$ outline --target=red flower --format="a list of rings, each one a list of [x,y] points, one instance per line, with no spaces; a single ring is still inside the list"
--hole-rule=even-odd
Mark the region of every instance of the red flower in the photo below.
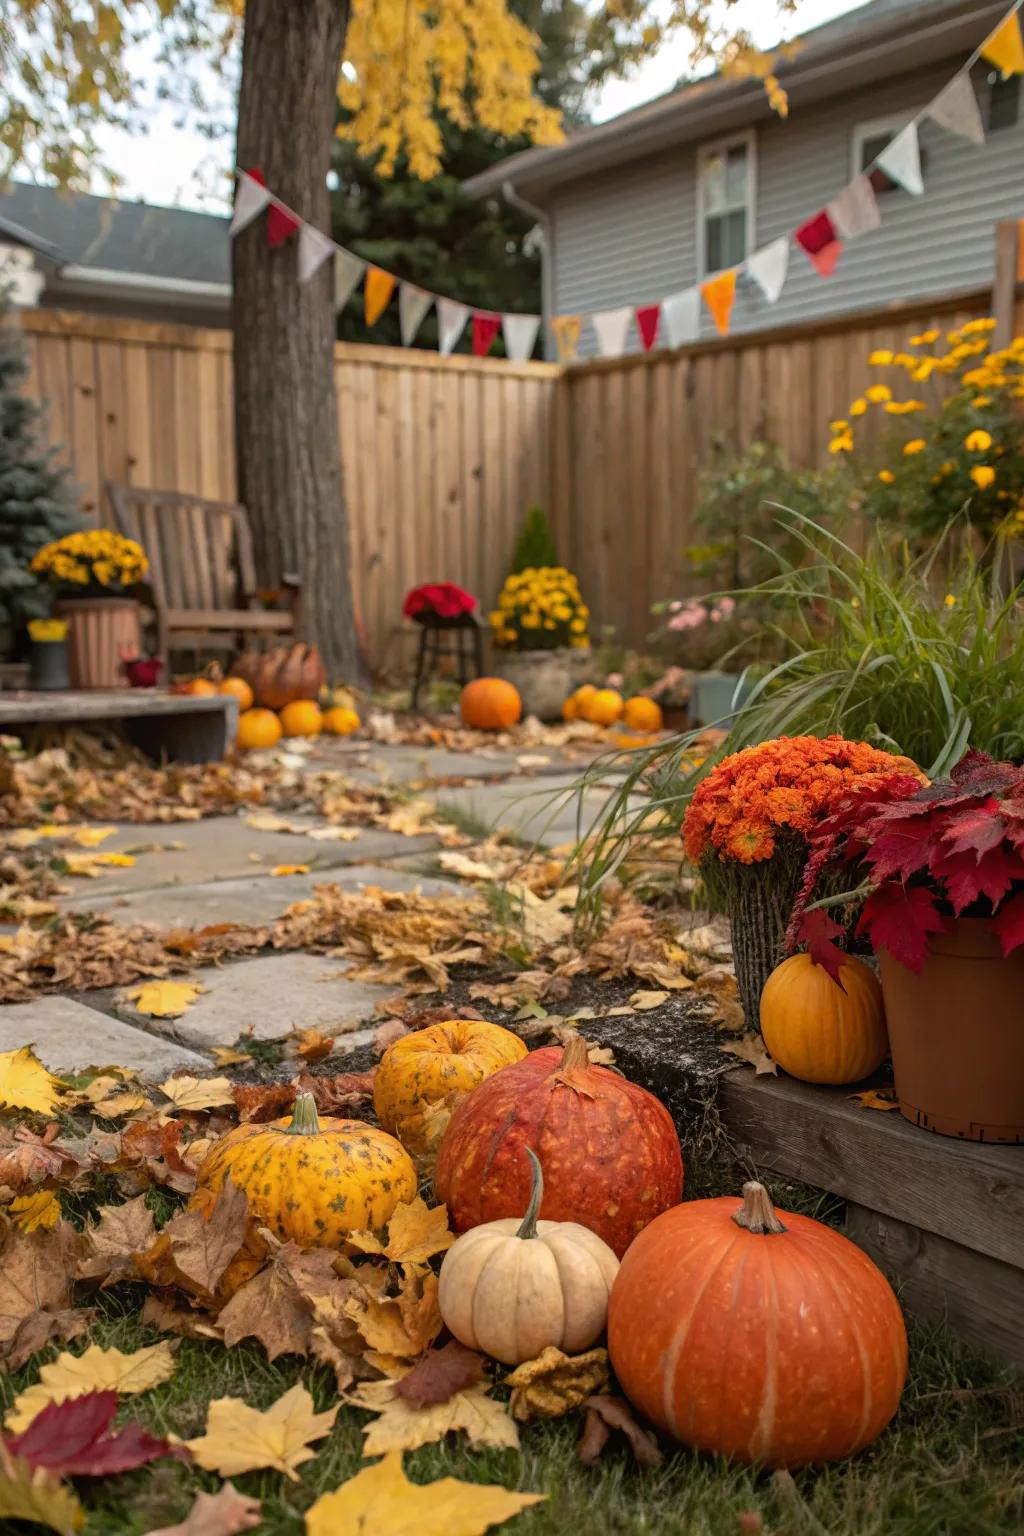
[[[412,589],[406,595],[402,610],[405,617],[416,619],[429,613],[442,618],[454,618],[474,612],[478,606],[477,599],[453,583],[442,582],[426,584]]]

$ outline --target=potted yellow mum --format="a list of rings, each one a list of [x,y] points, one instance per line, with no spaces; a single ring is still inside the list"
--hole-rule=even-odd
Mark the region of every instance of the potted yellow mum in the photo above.
[[[563,702],[585,678],[590,665],[589,610],[582,600],[576,579],[564,566],[530,567],[509,576],[499,597],[498,606],[490,615],[493,643],[501,655],[499,674],[516,687],[522,700],[524,713],[544,719],[560,719]]]
[[[58,593],[53,615],[67,622],[67,645],[71,687],[87,689],[104,689],[128,686],[120,664],[124,656],[137,656],[142,648],[139,606],[132,593],[148,573],[148,561],[140,544],[108,530],[94,529],[77,532],[43,546],[32,559],[31,571],[49,581]]]

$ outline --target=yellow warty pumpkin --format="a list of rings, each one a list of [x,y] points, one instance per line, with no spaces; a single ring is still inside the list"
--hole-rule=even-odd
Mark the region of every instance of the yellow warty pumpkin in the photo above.
[[[282,1240],[292,1240],[304,1247],[339,1247],[350,1231],[380,1228],[389,1220],[397,1205],[414,1199],[419,1184],[409,1155],[392,1136],[356,1120],[319,1119],[312,1094],[299,1093],[292,1117],[265,1124],[243,1123],[221,1139],[202,1162],[197,1179],[197,1199],[205,1189],[217,1193],[228,1177],[248,1196],[250,1210]]]
[[[880,984],[868,966],[855,957],[845,956],[840,969],[840,986],[807,954],[801,953],[784,960],[770,975],[760,998],[760,1029],[771,1057],[789,1074],[804,1081],[827,1084],[843,1084],[858,1081],[874,1072],[885,1058],[888,1046]]]
[[[599,1236],[577,1223],[536,1220],[544,1189],[541,1165],[532,1149],[525,1149],[534,1173],[530,1202],[522,1221],[509,1217],[477,1226],[459,1237],[444,1257],[439,1281],[438,1302],[445,1325],[461,1343],[507,1364],[517,1364],[534,1358],[551,1345],[571,1354],[588,1349],[606,1329],[609,1295],[619,1269],[617,1256]]]
[[[374,1078],[374,1107],[383,1127],[397,1136],[408,1150],[419,1157],[430,1151],[442,1133],[451,1110],[484,1079],[502,1067],[522,1059],[528,1052],[525,1043],[508,1029],[482,1020],[452,1019],[414,1031],[394,1042],[384,1053]]]

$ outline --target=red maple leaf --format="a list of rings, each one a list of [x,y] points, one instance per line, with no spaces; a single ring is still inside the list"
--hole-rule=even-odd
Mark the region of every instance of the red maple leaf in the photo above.
[[[1002,841],[1006,831],[1006,823],[1000,813],[999,803],[993,797],[988,797],[976,805],[957,814],[940,835],[941,844],[951,853],[961,853],[974,852],[979,858],[984,853],[998,846]]]
[[[895,876],[903,880],[928,867],[933,850],[936,831],[934,821],[919,816],[905,821],[889,820],[873,842],[867,855],[873,877],[880,880]]]
[[[937,909],[937,895],[925,886],[904,886],[896,882],[889,882],[879,887],[867,900],[858,924],[858,933],[867,933],[874,949],[884,948],[895,959],[917,973],[922,970],[927,951],[929,934],[945,932],[947,923]]]
[[[6,1450],[37,1468],[44,1468],[58,1476],[103,1476],[125,1471],[172,1453],[174,1449],[166,1440],[153,1436],[135,1422],[130,1422],[115,1433],[109,1433],[119,1404],[116,1391],[102,1391],[47,1404],[24,1432],[6,1440]]]
[[[1000,941],[1004,956],[1007,956],[1024,943],[1024,891],[1020,891],[1003,904],[992,922],[992,927]]]
[[[833,941],[844,934],[844,927],[830,918],[824,909],[818,908],[803,914],[798,931],[798,939],[806,945],[807,951],[813,963],[825,969],[834,982],[844,990],[840,975],[840,969],[846,957]]]
[[[930,865],[930,873],[941,881],[957,915],[974,902],[985,896],[994,906],[1002,899],[1021,876],[1021,859],[1007,854],[1002,848],[996,847],[976,858],[970,853],[949,854],[940,851],[934,856]]]
[[[1007,762],[996,761],[983,752],[971,749],[952,770],[950,776],[952,783],[960,790],[973,795],[990,794],[1011,796],[1024,789],[1024,771]]]

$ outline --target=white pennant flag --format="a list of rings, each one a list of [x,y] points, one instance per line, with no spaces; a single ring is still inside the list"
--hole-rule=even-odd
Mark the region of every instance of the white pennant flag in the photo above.
[[[239,172],[233,213],[228,234],[233,238],[249,225],[270,203],[270,193],[265,187],[245,172]]]
[[[601,355],[608,357],[619,357],[625,352],[628,330],[634,314],[632,305],[592,314],[591,319],[596,334]]]
[[[502,331],[507,355],[511,360],[521,361],[531,358],[540,324],[540,316],[527,314],[502,314]]]
[[[662,301],[661,314],[669,347],[675,348],[698,339],[700,328],[700,296],[698,288],[694,287],[671,295]]]
[[[403,281],[399,287],[399,306],[400,328],[402,345],[407,347],[411,345],[420,326],[433,301],[432,295],[416,286]]]
[[[826,209],[840,237],[845,240],[850,239],[880,227],[881,220],[876,197],[869,178],[862,173],[857,176],[834,198],[826,205]]]
[[[343,309],[363,274],[365,263],[347,251],[338,248],[335,257],[335,289],[334,302],[336,312]]]
[[[927,116],[945,129],[964,138],[977,145],[985,144],[985,133],[974,88],[968,74],[957,75],[940,93],[927,108]]]
[[[469,307],[452,300],[441,298],[437,300],[439,336],[439,351],[444,355],[450,354],[457,344],[471,312]]]
[[[297,268],[298,282],[303,283],[308,282],[335,250],[335,244],[327,235],[305,223],[300,228],[298,245]]]
[[[746,272],[755,280],[769,303],[775,304],[780,297],[788,272],[790,237],[785,234],[755,252],[746,261]]]
[[[924,186],[921,171],[918,135],[916,124],[911,121],[891,142],[877,158],[877,165],[909,192],[915,196],[924,194]]]

